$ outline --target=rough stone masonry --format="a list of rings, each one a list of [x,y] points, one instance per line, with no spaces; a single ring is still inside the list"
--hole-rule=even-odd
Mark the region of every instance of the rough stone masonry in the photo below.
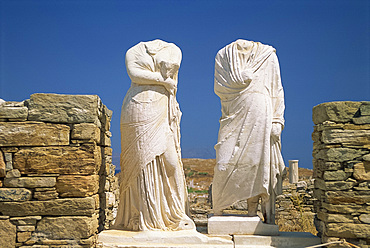
[[[97,233],[111,225],[114,218],[114,210],[117,206],[116,198],[118,183],[114,176],[115,168],[112,164],[112,152],[110,140],[110,123],[112,112],[103,104],[98,96],[91,95],[32,94],[30,99],[20,102],[2,102],[0,108],[0,247],[94,247]]]
[[[313,147],[313,159],[315,183],[314,195],[318,199],[315,203],[315,210],[317,214],[316,225],[323,242],[329,242],[344,239],[361,247],[370,247],[370,102],[329,102],[318,105],[313,108],[313,121],[315,125],[312,137],[314,142]]]

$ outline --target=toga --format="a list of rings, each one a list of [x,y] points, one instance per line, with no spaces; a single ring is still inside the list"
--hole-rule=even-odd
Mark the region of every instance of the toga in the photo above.
[[[258,196],[262,197],[262,202],[268,202],[272,196],[281,194],[281,189],[279,181],[285,169],[284,162],[281,155],[281,144],[280,137],[271,137],[271,131],[274,123],[279,123],[283,128],[284,124],[284,95],[280,77],[279,64],[274,47],[257,42],[238,40],[222,48],[217,54],[215,60],[215,72],[214,91],[220,97],[222,116],[220,120],[220,127],[218,137],[218,142],[215,146],[216,152],[216,163],[212,191],[213,208],[215,213],[219,213],[224,209],[239,201]]]

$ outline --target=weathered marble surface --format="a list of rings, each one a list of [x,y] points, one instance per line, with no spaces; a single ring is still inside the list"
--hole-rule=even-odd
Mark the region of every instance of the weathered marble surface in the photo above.
[[[168,247],[187,248],[203,247],[206,248],[233,248],[234,246],[231,236],[215,237],[209,237],[199,233],[194,230],[184,230],[172,232],[158,231],[150,231],[136,232],[130,231],[108,230],[99,234],[98,241],[98,248],[108,248],[129,247],[142,248],[147,247],[164,248]]]
[[[298,169],[298,162],[300,161],[296,160],[289,160],[289,183],[297,183],[299,178]]]
[[[273,236],[251,235],[234,235],[233,240],[234,238],[235,248],[264,248],[262,247],[271,248],[292,248],[305,247],[317,245],[321,244],[320,239],[310,233],[302,232],[282,232],[277,236]]]
[[[263,223],[259,217],[253,217],[231,216],[211,216],[208,221],[208,233],[212,235],[258,235],[271,236],[275,236],[279,235],[279,229],[277,225],[267,224]]]
[[[182,166],[180,144],[180,124],[181,112],[176,99],[177,83],[177,77],[182,55],[180,50],[176,45],[159,40],[141,42],[128,50],[126,54],[126,68],[132,82],[122,104],[121,119],[121,163],[122,177],[120,189],[120,203],[115,224],[118,229],[139,231],[156,230],[170,231],[188,229],[195,229],[195,225],[188,215],[188,203],[184,172]]]
[[[274,223],[274,212],[275,196],[281,193],[281,178],[285,171],[285,166],[281,154],[281,144],[280,137],[284,124],[284,94],[281,82],[279,64],[274,47],[257,42],[242,40],[238,40],[222,48],[217,54],[215,60],[215,76],[214,89],[216,94],[220,97],[222,114],[218,139],[216,146],[216,165],[212,191],[213,209],[217,215],[221,214],[223,209],[240,200],[248,200],[248,211],[250,216],[256,216],[258,198],[262,198],[262,207],[266,223]]]

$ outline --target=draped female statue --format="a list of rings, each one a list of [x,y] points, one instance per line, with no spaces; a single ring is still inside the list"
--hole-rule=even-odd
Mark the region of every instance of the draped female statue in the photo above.
[[[216,151],[216,164],[212,191],[213,208],[216,215],[221,214],[224,209],[240,200],[247,200],[248,206],[248,214],[256,217],[258,200],[262,198],[262,206],[265,222],[274,224],[275,196],[281,193],[281,178],[285,168],[281,153],[281,147],[280,134],[284,126],[284,94],[281,82],[279,64],[274,48],[257,42],[242,40],[238,40],[222,48],[217,54],[215,60],[215,75],[214,90],[221,100],[222,115],[220,122],[218,141],[215,147]]]
[[[173,230],[194,229],[195,225],[188,215],[188,201],[184,174],[181,159],[179,126],[181,114],[176,98],[177,77],[182,55],[180,50],[176,45],[159,40],[141,42],[128,50],[126,54],[126,64],[127,72],[132,82],[123,102],[121,114],[121,170],[120,201],[115,226],[119,229],[140,231],[151,230]]]

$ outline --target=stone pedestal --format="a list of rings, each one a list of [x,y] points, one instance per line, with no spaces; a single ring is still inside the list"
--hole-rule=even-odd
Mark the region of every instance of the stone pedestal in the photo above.
[[[234,248],[273,248],[271,247],[280,248],[302,248],[316,245],[321,244],[320,238],[315,236],[310,233],[304,232],[280,232],[278,236],[270,236],[248,235],[234,235],[233,239],[235,244]]]
[[[298,168],[298,161],[300,160],[289,160],[289,183],[297,183],[299,179]]]
[[[234,235],[238,234],[243,235],[255,235],[270,236],[274,236],[279,235],[278,225],[272,225],[263,223],[259,217],[252,217],[230,216],[211,216],[208,221],[208,233],[211,235]]]
[[[167,232],[159,231],[132,232],[128,231],[112,230],[108,230],[100,233],[98,237],[98,248],[126,248],[130,247],[137,248],[147,248],[151,247],[156,248],[174,247],[179,248],[235,248],[302,248],[321,244],[320,239],[310,233],[302,232],[280,232],[278,236],[244,235],[240,235],[212,237],[201,234],[191,230],[185,231],[172,231]]]
[[[207,248],[233,248],[234,246],[231,236],[217,237],[209,237],[199,233],[194,230],[174,231],[145,231],[139,232],[116,230],[108,230],[101,232],[98,236],[98,248],[122,248],[126,247],[139,248],[147,248],[151,247],[156,248],[174,247],[179,248],[194,248],[198,247]]]

